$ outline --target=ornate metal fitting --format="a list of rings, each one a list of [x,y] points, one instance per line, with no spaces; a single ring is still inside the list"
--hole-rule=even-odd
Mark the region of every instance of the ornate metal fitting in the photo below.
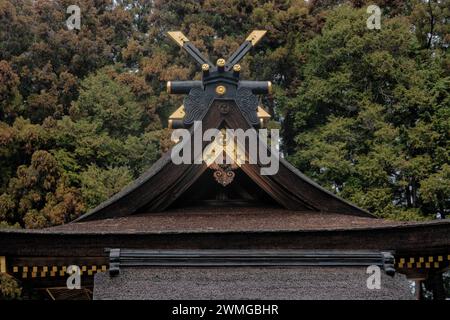
[[[226,92],[226,87],[222,85],[220,85],[216,87],[216,90],[215,90],[218,95],[224,95]]]
[[[234,180],[235,174],[233,170],[237,169],[237,165],[227,164],[218,164],[214,163],[209,167],[215,171],[213,175],[216,181],[224,187],[228,185]]]
[[[220,112],[220,113],[224,115],[229,113],[230,108],[228,104],[224,103],[220,103],[218,106],[218,108]]]
[[[224,67],[226,62],[225,63],[225,59],[221,58],[217,60],[216,65],[219,67]]]
[[[183,47],[184,43],[189,42],[189,40],[182,32],[178,31],[171,31],[169,32],[168,33],[169,37],[173,40],[181,47]]]
[[[247,38],[246,40],[251,42],[254,47],[262,38],[263,38],[267,31],[265,30],[254,30]]]

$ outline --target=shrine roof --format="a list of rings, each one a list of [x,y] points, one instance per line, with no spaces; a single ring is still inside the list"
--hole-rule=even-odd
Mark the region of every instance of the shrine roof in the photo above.
[[[71,223],[39,230],[22,230],[21,232],[37,233],[78,234],[113,234],[118,233],[125,234],[148,233],[197,233],[220,232],[291,231],[312,231],[368,229],[411,226],[427,224],[446,223],[442,221],[418,222],[406,222],[338,214],[309,211],[293,211],[280,208],[260,207],[222,207],[216,208],[195,207],[193,208],[175,209],[159,213],[146,213],[107,219]]]
[[[261,208],[237,207],[203,208],[170,209],[164,212],[135,214],[121,217],[75,222],[44,229],[0,229],[1,252],[5,255],[25,256],[29,255],[48,256],[105,256],[105,248],[188,249],[207,248],[211,249],[232,248],[245,248],[325,250],[392,250],[399,253],[441,254],[448,251],[450,240],[450,219],[419,222],[402,222],[328,212],[298,211],[267,207]]]

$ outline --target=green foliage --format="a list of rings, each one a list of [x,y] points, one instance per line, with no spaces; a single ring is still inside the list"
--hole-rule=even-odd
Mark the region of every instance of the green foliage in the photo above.
[[[15,279],[11,276],[7,274],[0,274],[0,300],[15,300],[20,299],[20,298],[22,294],[22,290]]]
[[[48,151],[40,150],[33,153],[30,166],[23,165],[18,167],[16,176],[10,180],[7,192],[0,195],[0,217],[10,224],[21,224],[28,228],[39,228],[69,222],[83,212],[84,208],[78,189],[68,186],[65,177],[61,175],[60,167],[54,157]]]
[[[421,193],[424,203],[432,207],[438,208],[441,212],[445,212],[446,208],[450,208],[450,200],[448,196],[450,193],[450,164],[444,164],[441,170],[437,172],[432,174],[425,179],[421,181],[420,193]]]
[[[136,101],[130,89],[114,80],[107,74],[103,72],[87,77],[82,83],[82,87],[78,99],[73,105],[71,112],[73,119],[83,119],[89,122],[98,124],[99,130],[104,131],[113,137],[117,137],[137,134],[143,130],[143,124],[145,108]]]
[[[8,61],[2,60],[0,62],[0,121],[7,120],[15,113],[20,106],[21,98],[18,88],[19,83],[19,79],[11,67]]]
[[[82,81],[79,99],[74,102],[70,116],[64,116],[60,119],[48,118],[41,124],[32,124],[30,120],[18,117],[11,126],[2,122],[2,144],[0,150],[6,156],[4,181],[9,183],[2,187],[3,193],[0,197],[0,219],[11,225],[18,224],[30,228],[38,228],[68,222],[120,190],[125,185],[149,167],[160,156],[159,145],[162,132],[156,130],[145,132],[148,122],[145,118],[145,107],[141,97],[131,94],[132,87],[119,82],[121,78],[113,69],[102,69]],[[15,174],[13,168],[18,165]]]
[[[445,68],[445,52],[439,50],[421,49],[418,35],[411,32],[411,24],[406,17],[383,18],[382,30],[368,30],[365,25],[367,15],[364,9],[358,10],[346,5],[329,10],[321,34],[296,47],[296,54],[307,62],[301,67],[302,84],[292,96],[282,98],[284,114],[287,119],[285,131],[296,137],[285,145],[289,158],[296,166],[333,191],[382,217],[404,220],[432,217],[439,213],[443,216],[448,212],[450,195],[448,186],[449,138],[448,114],[450,110],[448,72]]]
[[[125,186],[132,181],[132,173],[125,167],[102,169],[94,165],[90,165],[85,172],[80,173],[81,187],[81,191],[84,201],[89,208],[93,208],[100,203],[106,200]]]

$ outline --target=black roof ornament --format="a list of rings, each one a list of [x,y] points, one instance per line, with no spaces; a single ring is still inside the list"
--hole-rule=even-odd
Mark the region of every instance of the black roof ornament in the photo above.
[[[168,32],[169,37],[172,39],[190,55],[202,68],[202,81],[171,81],[167,82],[167,89],[168,93],[177,94],[188,94],[183,103],[186,115],[183,120],[185,126],[191,125],[194,121],[201,120],[207,111],[213,100],[234,100],[245,117],[251,125],[256,126],[260,123],[257,115],[258,101],[257,94],[270,94],[272,85],[270,81],[250,81],[240,80],[240,76],[241,66],[238,64],[243,58],[262,38],[267,32],[263,30],[254,30],[246,39],[242,44],[230,57],[227,62],[224,58],[218,59],[215,65],[202,55],[200,51],[196,48],[182,32],[178,31]]]

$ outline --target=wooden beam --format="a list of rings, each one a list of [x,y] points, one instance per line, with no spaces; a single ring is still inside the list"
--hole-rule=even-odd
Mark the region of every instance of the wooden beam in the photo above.
[[[7,271],[6,261],[6,257],[4,256],[0,256],[0,273],[6,273]]]
[[[152,249],[185,248],[247,248],[344,249],[369,249],[394,250],[399,257],[405,257],[417,255],[450,255],[448,240],[450,236],[450,223],[441,222],[388,227],[373,227],[336,230],[262,231],[235,231],[167,232],[141,232],[137,233],[105,232],[100,234],[80,233],[39,233],[23,230],[0,232],[0,239],[2,254],[10,258],[21,256],[27,257],[105,257],[104,248],[124,247]]]

